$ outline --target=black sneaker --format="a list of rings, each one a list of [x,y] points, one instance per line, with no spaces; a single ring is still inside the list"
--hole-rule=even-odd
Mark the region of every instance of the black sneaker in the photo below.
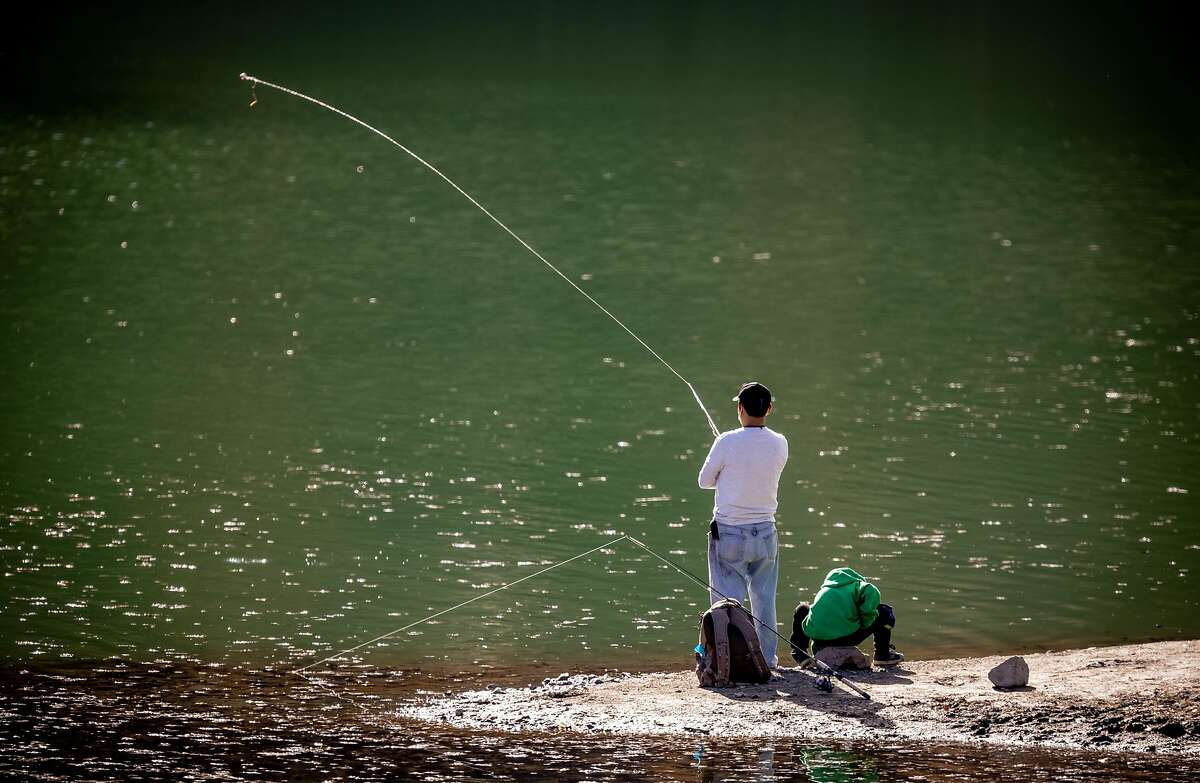
[[[873,657],[873,661],[876,666],[888,667],[897,665],[903,661],[905,656],[901,653],[893,646],[889,646],[889,649],[885,652],[876,651]]]
[[[811,657],[807,657],[798,661],[798,668],[801,670],[814,670],[818,668],[815,658]]]

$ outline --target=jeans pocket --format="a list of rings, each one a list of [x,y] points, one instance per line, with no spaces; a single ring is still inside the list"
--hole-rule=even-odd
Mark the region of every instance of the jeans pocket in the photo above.
[[[776,537],[776,531],[772,528],[761,533],[758,537],[760,544],[763,559],[769,562],[773,561],[777,558],[778,550],[778,543]]]
[[[717,542],[717,555],[719,559],[728,562],[738,562],[744,559],[746,547],[746,541],[745,537],[739,534],[734,534],[727,531],[723,531],[720,538]]]

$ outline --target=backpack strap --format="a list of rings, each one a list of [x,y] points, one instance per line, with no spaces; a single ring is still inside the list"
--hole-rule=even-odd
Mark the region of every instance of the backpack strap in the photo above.
[[[738,604],[735,609],[731,607],[728,613],[730,621],[738,628],[747,644],[752,662],[758,676],[763,683],[770,679],[770,673],[766,663],[751,615],[745,608]]]
[[[727,687],[730,683],[729,677],[730,661],[730,648],[728,630],[731,612],[728,606],[722,605],[713,607],[712,614],[714,626],[714,636],[717,668],[714,686],[719,687]]]
[[[715,676],[715,643],[710,635],[706,634],[706,623],[711,631],[712,624],[711,612],[706,612],[701,618],[699,629],[699,647],[704,650],[703,654],[696,652],[696,672],[700,687],[712,687]]]

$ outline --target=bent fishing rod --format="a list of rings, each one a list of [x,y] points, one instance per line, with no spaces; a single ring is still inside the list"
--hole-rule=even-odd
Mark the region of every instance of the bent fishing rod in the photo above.
[[[254,88],[259,85],[302,99],[349,120],[389,142],[436,175],[478,209],[508,235],[614,322],[682,382],[686,385],[704,416],[713,436],[719,436],[719,430],[692,383],[680,373],[657,352],[615,315],[596,300],[470,194],[440,170],[409,148],[387,134],[362,120],[328,103],[285,86],[263,80],[242,72],[239,78],[251,83],[253,98],[249,106],[254,107],[258,101]],[[685,569],[660,555],[633,537],[622,534],[620,538],[546,569],[554,568],[584,556],[622,540],[629,540],[714,593],[726,597],[706,582]],[[298,674],[319,664],[391,636],[401,631],[477,600],[481,595],[405,627],[293,671]],[[867,700],[870,696],[833,669],[802,650],[803,655],[827,676],[835,677]],[[770,628],[743,607],[752,620],[791,645],[776,629]],[[505,585],[493,593],[545,572],[541,571]]]
[[[252,88],[261,85],[307,101],[349,120],[377,135],[401,150],[440,178],[477,208],[513,239],[613,321],[681,381],[685,384],[703,413],[714,437],[721,434],[692,383],[688,380],[615,315],[568,277],[564,273],[472,196],[440,170],[406,146],[385,133],[360,119],[330,104],[287,87],[260,79],[242,72],[239,78],[252,84]],[[253,99],[249,106],[255,106],[258,101],[256,93],[252,92]]]

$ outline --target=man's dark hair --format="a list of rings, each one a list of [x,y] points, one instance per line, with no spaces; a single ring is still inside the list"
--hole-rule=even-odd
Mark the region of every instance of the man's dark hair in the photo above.
[[[740,403],[748,415],[756,418],[765,416],[772,402],[772,395],[769,389],[759,382],[748,382],[743,385],[734,399]]]

